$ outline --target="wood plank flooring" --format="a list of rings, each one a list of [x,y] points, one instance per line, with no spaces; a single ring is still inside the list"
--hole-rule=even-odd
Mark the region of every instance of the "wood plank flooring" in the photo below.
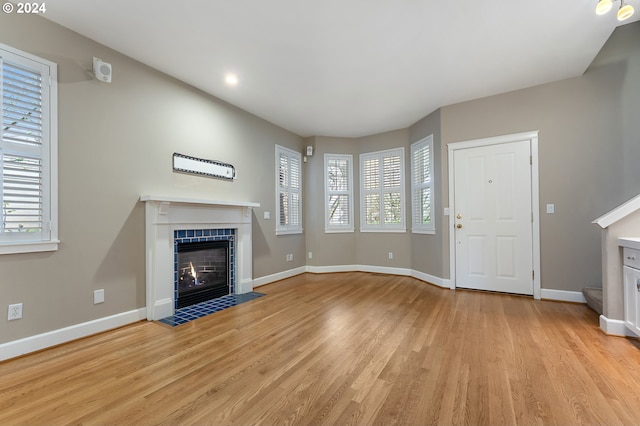
[[[227,424],[306,425],[325,424],[445,425],[580,424],[640,424],[640,346],[637,340],[606,336],[598,328],[598,315],[583,305],[534,300],[524,297],[441,289],[411,278],[362,273],[306,274],[258,288],[268,295],[175,328],[158,323],[142,322],[0,364],[0,424],[54,425],[59,424]]]

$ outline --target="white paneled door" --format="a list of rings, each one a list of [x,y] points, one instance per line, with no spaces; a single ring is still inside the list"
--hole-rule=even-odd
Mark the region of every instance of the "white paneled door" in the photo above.
[[[530,139],[505,143],[454,150],[454,208],[452,222],[454,227],[455,261],[455,282],[457,287],[531,295],[533,294],[533,259],[531,145]]]

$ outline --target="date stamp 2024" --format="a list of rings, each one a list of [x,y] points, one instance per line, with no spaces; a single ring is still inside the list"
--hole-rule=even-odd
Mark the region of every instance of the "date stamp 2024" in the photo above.
[[[29,2],[25,3],[15,3],[5,2],[2,6],[2,11],[7,14],[15,13],[18,14],[42,14],[46,13],[46,3]]]

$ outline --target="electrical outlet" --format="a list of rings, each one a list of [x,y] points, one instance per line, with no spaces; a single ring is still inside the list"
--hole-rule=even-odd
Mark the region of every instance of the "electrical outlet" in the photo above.
[[[22,310],[23,304],[21,303],[17,303],[19,304],[15,304],[9,305],[8,310],[8,320],[16,320],[22,318]]]
[[[293,261],[293,254],[287,254],[286,257],[286,261],[288,262]]]
[[[311,259],[313,258],[313,254],[310,250],[308,253],[308,258]]]
[[[97,304],[104,303],[105,299],[104,289],[99,289],[101,290],[95,290],[94,293],[94,304]]]
[[[388,257],[390,260],[393,259],[393,252],[389,252],[388,255]]]

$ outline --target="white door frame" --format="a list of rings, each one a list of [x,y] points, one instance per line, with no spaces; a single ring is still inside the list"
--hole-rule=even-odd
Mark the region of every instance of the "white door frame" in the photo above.
[[[451,143],[447,144],[448,148],[448,170],[449,192],[449,212],[455,212],[454,176],[454,152],[458,150],[528,140],[530,141],[532,161],[531,176],[532,211],[532,245],[534,278],[533,279],[533,293],[534,299],[541,299],[540,270],[540,246],[539,203],[538,146],[538,130],[527,132]],[[456,270],[455,233],[453,223],[450,219],[449,224],[450,270],[450,289],[456,289]]]

